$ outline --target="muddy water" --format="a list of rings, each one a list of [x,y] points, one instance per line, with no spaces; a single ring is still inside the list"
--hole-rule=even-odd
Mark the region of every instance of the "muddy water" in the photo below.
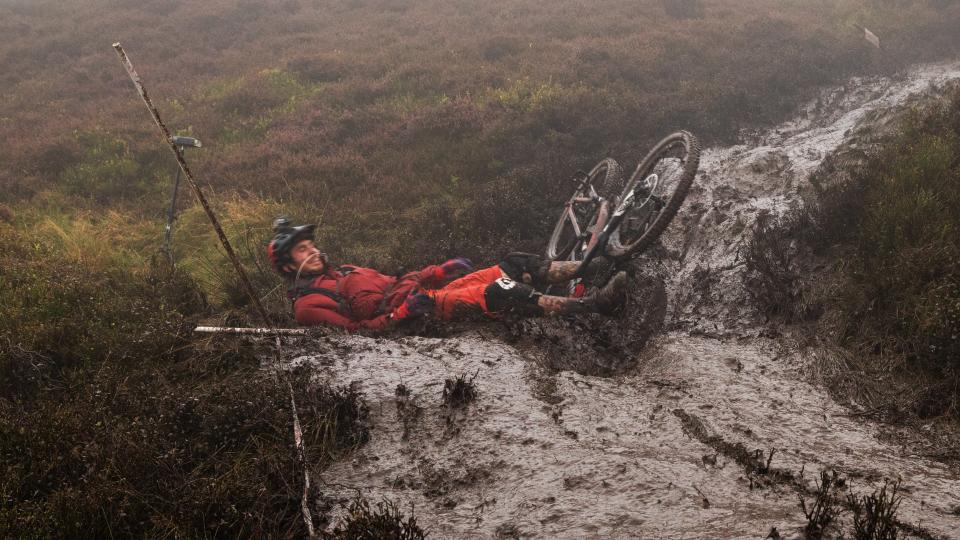
[[[824,390],[803,381],[806,360],[783,343],[759,337],[763,328],[746,302],[739,251],[761,212],[780,213],[795,203],[823,159],[885,122],[887,111],[948,80],[960,78],[960,62],[921,67],[898,80],[857,80],[826,92],[797,118],[738,147],[705,150],[701,176],[661,254],[638,264],[659,265],[665,277],[667,331],[637,350],[622,349],[628,368],[608,378],[554,369],[537,347],[511,345],[492,338],[495,331],[483,327],[449,338],[377,339],[357,336],[338,338],[335,348],[290,359],[291,364],[306,362],[319,367],[319,376],[336,384],[355,384],[364,392],[371,407],[372,441],[324,473],[321,491],[333,498],[350,498],[357,488],[373,499],[385,497],[414,512],[435,538],[493,537],[582,538],[764,538],[774,526],[785,537],[797,536],[805,523],[797,498],[809,495],[822,469],[837,470],[848,479],[848,493],[870,492],[887,478],[903,478],[900,520],[934,537],[960,538],[960,469],[915,455],[879,438],[879,427],[834,402]],[[460,410],[442,405],[443,380],[465,373],[474,375],[480,398]],[[774,450],[768,474],[751,470],[743,456],[759,449],[763,465]],[[399,383],[410,391],[410,397],[397,398]]]
[[[759,322],[749,308],[743,285],[743,251],[758,215],[778,215],[799,203],[800,195],[812,189],[808,178],[827,157],[842,149],[847,154],[868,146],[896,117],[897,113],[943,85],[960,77],[960,63],[952,62],[920,67],[896,81],[884,78],[855,78],[843,86],[826,90],[815,100],[803,108],[798,117],[776,128],[753,136],[751,142],[731,147],[706,149],[702,155],[700,172],[680,216],[682,227],[672,227],[663,242],[678,256],[666,262],[670,296],[668,317],[672,326],[714,335],[724,335],[759,326]]]

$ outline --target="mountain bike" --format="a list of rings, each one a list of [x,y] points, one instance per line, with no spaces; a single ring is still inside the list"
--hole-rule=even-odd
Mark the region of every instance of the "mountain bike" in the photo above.
[[[617,264],[635,257],[651,246],[667,228],[682,204],[698,171],[701,147],[695,136],[685,131],[679,131],[666,136],[642,159],[624,186],[622,179],[622,170],[615,160],[606,158],[587,173],[578,172],[573,178],[576,188],[572,197],[566,202],[546,248],[546,256],[552,260],[567,260],[580,262],[579,268],[569,286],[571,295],[582,291],[582,279],[590,261],[599,256],[604,256]]]

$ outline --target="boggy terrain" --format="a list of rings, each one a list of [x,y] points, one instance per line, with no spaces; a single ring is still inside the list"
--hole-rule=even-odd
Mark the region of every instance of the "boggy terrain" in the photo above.
[[[172,162],[109,44],[122,41],[170,129],[204,141],[188,158],[276,324],[292,324],[282,284],[265,259],[263,245],[276,214],[318,224],[318,242],[338,260],[394,271],[463,256],[488,265],[509,249],[540,250],[570,186],[562,179],[608,155],[626,163],[674,128],[692,130],[707,147],[701,179],[670,237],[634,265],[634,301],[623,320],[529,321],[429,330],[405,345],[377,345],[400,354],[405,346],[426,382],[399,383],[380,357],[369,361],[383,381],[331,365],[317,365],[331,384],[366,380],[363,393],[311,384],[310,369],[294,371],[292,381],[311,471],[364,486],[379,468],[370,456],[400,455],[388,433],[399,398],[409,441],[429,445],[431,425],[448,435],[444,403],[460,404],[445,447],[434,454],[435,474],[402,461],[410,479],[444,479],[443,457],[464,456],[472,436],[489,448],[501,446],[475,426],[495,421],[494,390],[508,391],[527,431],[559,435],[570,448],[576,426],[537,425],[537,407],[566,404],[570,372],[600,388],[635,381],[648,400],[683,377],[719,393],[718,382],[687,375],[708,373],[729,341],[753,351],[768,370],[819,384],[829,375],[904,393],[905,413],[954,422],[960,415],[959,391],[960,239],[960,99],[921,145],[907,138],[900,154],[923,151],[862,174],[891,190],[873,190],[873,200],[901,200],[897,190],[939,194],[850,228],[888,233],[883,223],[912,223],[922,239],[867,237],[840,255],[881,253],[889,260],[864,257],[846,267],[858,280],[833,302],[852,332],[822,335],[864,364],[874,363],[873,351],[891,352],[932,385],[890,377],[887,356],[871,374],[815,345],[802,357],[786,326],[821,309],[804,288],[820,264],[800,249],[756,251],[753,245],[792,246],[791,232],[761,235],[809,191],[806,172],[844,164],[908,94],[956,71],[942,64],[894,81],[870,77],[960,55],[960,3],[943,0],[555,0],[350,0],[137,0],[6,0],[0,3],[0,105],[0,437],[0,537],[305,537],[299,469],[291,441],[291,398],[247,344],[227,337],[199,338],[192,331],[200,319],[228,325],[260,324],[200,206],[182,188],[170,254],[160,245],[174,177]],[[752,452],[770,441],[751,439],[722,422],[716,411],[666,406],[664,432],[705,455],[712,447],[754,477],[772,467],[785,513],[795,472],[781,455],[811,442],[786,443],[768,464]],[[450,503],[428,488],[378,489],[444,537],[475,530],[443,516],[466,509],[479,488],[450,484]],[[479,532],[538,533],[538,522],[519,523],[528,512],[500,495]],[[877,418],[876,391],[844,394],[828,383],[833,399],[854,402],[856,418]],[[792,124],[738,139],[742,131],[781,123],[823,87],[864,75],[825,94]],[[673,339],[683,351],[708,349],[702,358],[687,355],[662,377],[651,371]],[[371,465],[324,470],[369,440],[366,400],[372,405],[373,441],[356,455]],[[572,521],[590,522],[605,511],[600,499],[581,496]],[[491,361],[501,356],[529,377],[497,383]],[[463,359],[419,359],[426,346],[469,348]],[[376,342],[353,338],[332,340],[348,361]],[[517,490],[519,476],[494,467],[484,485]],[[956,456],[958,446],[936,444],[917,453]],[[938,514],[904,505],[903,523]],[[396,509],[359,500],[354,517],[378,507],[395,517]],[[349,538],[368,525],[355,520],[335,534]],[[350,490],[321,484],[321,492],[336,500]],[[301,356],[329,350],[326,343],[310,341]],[[879,484],[843,477],[859,493]],[[720,507],[711,485],[699,485],[713,509]],[[881,49],[864,40],[864,26],[881,38]],[[849,533],[852,506],[841,494],[843,515]],[[875,471],[893,476],[906,470],[880,465]],[[627,396],[622,410],[646,412]],[[786,532],[797,512],[775,525]],[[646,531],[631,523],[624,536]],[[690,525],[690,536],[712,533]]]
[[[813,173],[826,162],[871,143],[903,110],[960,77],[960,62],[921,66],[898,78],[859,78],[824,92],[792,121],[749,137],[735,147],[705,149],[697,185],[661,246],[635,262],[635,300],[623,319],[612,321],[493,323],[435,337],[380,338],[331,336],[288,359],[289,365],[312,364],[325,382],[351,385],[367,397],[372,425],[370,442],[324,472],[319,489],[327,502],[350,498],[358,489],[371,499],[385,497],[413,512],[434,537],[658,537],[708,538],[801,536],[810,522],[798,500],[810,511],[827,470],[842,479],[830,487],[837,515],[827,529],[828,536],[850,531],[863,517],[853,512],[857,498],[899,479],[897,497],[903,497],[893,522],[902,535],[924,538],[956,538],[960,525],[960,469],[934,441],[905,443],[853,406],[843,405],[813,378],[822,351],[804,346],[766,322],[747,295],[745,253],[758,219],[780,216],[798,205]],[[472,382],[477,394],[472,402],[451,404],[446,381],[460,376]]]

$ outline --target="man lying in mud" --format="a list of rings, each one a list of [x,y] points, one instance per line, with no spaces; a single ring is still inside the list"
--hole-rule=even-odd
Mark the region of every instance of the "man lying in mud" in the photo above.
[[[267,253],[272,265],[288,282],[288,295],[293,303],[295,320],[301,325],[331,325],[353,331],[364,329],[383,330],[399,322],[422,316],[430,316],[447,321],[457,320],[479,313],[494,319],[509,311],[526,315],[548,315],[595,313],[611,316],[625,302],[626,272],[619,272],[601,289],[597,289],[579,298],[553,296],[540,293],[536,287],[569,281],[577,269],[578,263],[567,261],[545,261],[536,255],[517,252],[508,254],[497,265],[475,271],[469,259],[457,258],[396,277],[383,274],[373,269],[347,265],[335,267],[314,243],[314,225],[292,226],[287,218],[278,218],[274,223],[274,236],[267,246]]]

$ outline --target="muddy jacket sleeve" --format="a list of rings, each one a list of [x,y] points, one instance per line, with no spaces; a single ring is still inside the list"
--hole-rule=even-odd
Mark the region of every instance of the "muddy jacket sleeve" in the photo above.
[[[367,320],[355,321],[339,313],[338,306],[325,296],[313,294],[304,296],[297,300],[294,306],[295,319],[299,325],[305,326],[326,325],[340,327],[352,332],[362,329],[379,330],[386,328],[391,322],[389,315],[382,315]]]

